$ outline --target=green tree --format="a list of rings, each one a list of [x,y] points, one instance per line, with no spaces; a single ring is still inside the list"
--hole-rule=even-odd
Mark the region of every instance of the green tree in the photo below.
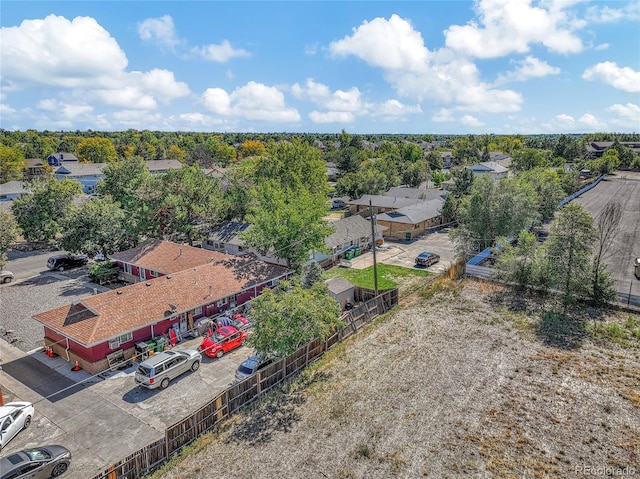
[[[100,253],[106,256],[112,253],[124,250],[133,246],[138,242],[130,236],[132,228],[126,224],[130,219],[118,203],[114,203],[110,196],[87,201],[78,206],[72,206],[60,223],[62,233],[59,242],[63,249],[72,252],[82,252],[92,257]]]
[[[165,174],[154,177],[148,177],[138,190],[139,197],[143,204],[142,213],[139,217],[140,234],[148,233],[153,236],[159,236],[167,240],[180,241],[187,241],[191,244],[202,237],[202,226],[218,221],[222,203],[222,193],[217,179],[206,176],[202,170],[196,166],[182,168],[178,170],[170,170]]]
[[[485,175],[474,180],[471,193],[468,197],[464,197],[460,203],[458,215],[461,225],[450,233],[458,244],[457,248],[458,252],[472,253],[493,245],[497,237],[515,237],[524,228],[531,225],[535,217],[535,195],[530,187],[518,183],[510,179],[495,180]]]
[[[512,162],[510,168],[514,171],[525,171],[537,168],[543,168],[549,166],[548,152],[546,152],[533,148],[524,148],[517,151],[512,155]]]
[[[343,174],[350,173],[354,173],[358,171],[362,162],[366,160],[367,156],[364,150],[358,145],[358,140],[354,141],[354,138],[342,130],[340,137],[340,147],[338,155],[336,159],[336,166]]]
[[[526,183],[532,187],[536,194],[535,198],[537,206],[536,208],[541,219],[544,220],[552,218],[560,202],[566,195],[562,187],[562,182],[558,170],[554,170],[541,168],[536,168],[522,172],[517,178],[517,181]]]
[[[405,143],[400,146],[401,157],[403,162],[413,163],[423,159],[424,157],[424,153],[423,149],[419,146],[413,143]]]
[[[454,183],[451,190],[451,194],[458,198],[470,194],[475,178],[473,171],[467,168],[457,168],[452,171],[452,178]]]
[[[253,200],[252,191],[254,187],[253,175],[249,168],[243,162],[229,169],[225,174],[224,182],[222,180],[223,190],[222,197],[221,218],[227,220],[233,220],[243,222],[250,209]]]
[[[516,246],[511,245],[504,237],[497,243],[501,245],[497,252],[499,256],[494,268],[494,276],[501,280],[515,285],[521,288],[531,286],[534,282],[534,277],[535,259],[537,248],[537,240],[535,234],[524,230],[520,232],[517,241]]]
[[[134,214],[136,209],[140,206],[137,190],[150,175],[148,168],[144,160],[140,157],[130,157],[118,162],[107,165],[104,170],[105,177],[97,184],[97,191],[104,195],[110,195],[114,201],[118,203],[130,214]]]
[[[167,155],[168,159],[175,160],[180,161],[178,162],[184,163],[186,158],[187,154],[183,149],[176,145],[170,145],[168,151]]]
[[[326,168],[319,149],[298,138],[293,138],[291,142],[275,143],[269,144],[265,155],[256,158],[254,163],[255,167],[254,171],[255,181],[258,185],[264,182],[278,181],[282,188],[294,191],[303,188],[314,194],[321,195],[324,203],[328,190]]]
[[[596,233],[591,216],[587,213],[578,204],[570,203],[558,212],[556,219],[552,222],[548,238],[545,243],[546,257],[551,269],[552,285],[562,293],[565,305],[579,298],[588,297],[588,289],[591,282],[591,258],[593,243],[596,238]]]
[[[77,155],[80,160],[92,163],[111,163],[116,161],[117,157],[116,149],[111,140],[107,138],[97,137],[88,137],[80,140],[77,147],[76,152]]]
[[[23,177],[23,171],[26,165],[24,153],[22,149],[18,147],[7,146],[3,144],[0,144],[0,184],[10,181],[17,180],[21,180]]]
[[[317,195],[313,195],[305,187],[297,190],[286,190],[274,179],[269,183],[261,184],[257,194],[257,205],[247,217],[252,226],[240,234],[246,242],[247,246],[255,248],[261,255],[270,252],[279,258],[286,260],[289,267],[299,272],[304,263],[308,258],[311,251],[322,251],[326,248],[324,240],[332,231],[323,218],[325,214],[325,200],[319,201]]]
[[[15,220],[12,215],[0,209],[0,269],[3,269],[7,261],[7,252],[11,249],[20,233],[20,229],[17,222]]]
[[[252,301],[251,313],[254,322],[253,331],[249,338],[248,342],[258,353],[273,357],[285,357],[293,353],[299,348],[314,339],[325,340],[344,325],[340,318],[340,305],[329,295],[327,285],[320,281],[309,288],[304,288],[297,284],[282,282],[281,287],[274,290],[266,289],[262,294]]]
[[[427,180],[428,174],[428,165],[425,160],[420,160],[413,163],[408,164],[402,171],[402,183],[411,187],[416,187],[420,186],[423,182]]]
[[[313,261],[306,270],[303,274],[301,284],[303,288],[311,288],[315,284],[322,280],[323,272],[324,271],[320,264],[315,261]]]
[[[59,181],[52,177],[45,177],[29,183],[30,194],[15,200],[12,206],[12,211],[23,233],[24,238],[28,241],[46,241],[53,240],[60,231],[60,222],[71,205],[73,198],[81,194],[81,186],[78,181],[66,179]]]

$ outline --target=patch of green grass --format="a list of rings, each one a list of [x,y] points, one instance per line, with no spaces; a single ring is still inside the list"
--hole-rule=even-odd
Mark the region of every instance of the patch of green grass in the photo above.
[[[640,347],[640,321],[633,316],[629,316],[624,323],[613,322],[603,323],[598,322],[590,323],[588,327],[591,335],[593,339],[610,342],[618,345],[624,348]]]
[[[395,288],[397,284],[394,278],[404,278],[412,276],[425,277],[433,274],[425,270],[411,269],[393,265],[378,264],[377,268],[378,284],[378,289],[382,290]],[[374,289],[374,275],[373,266],[363,269],[343,268],[335,267],[327,271],[323,274],[323,278],[327,279],[335,277],[340,277],[345,279],[356,286],[365,288]]]

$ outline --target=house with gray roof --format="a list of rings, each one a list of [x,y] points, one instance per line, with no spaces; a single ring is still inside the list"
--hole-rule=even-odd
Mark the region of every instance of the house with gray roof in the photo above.
[[[443,220],[442,213],[442,207],[445,200],[443,196],[438,198],[427,200],[400,208],[392,212],[383,213],[376,216],[376,221],[377,225],[386,227],[384,234],[385,238],[404,240],[411,240],[423,233],[429,229],[442,224]]]
[[[24,195],[30,192],[24,188],[24,182],[20,181],[9,181],[11,182],[4,183],[0,185],[0,201],[11,201],[20,198]]]
[[[350,215],[359,215],[365,217],[365,218],[369,216],[369,204],[371,201],[371,208],[374,214],[378,214],[391,211],[423,201],[422,199],[410,198],[382,195],[364,195],[360,198],[355,200],[351,200],[347,202]]]
[[[359,215],[354,215],[328,223],[335,231],[325,238],[325,244],[328,252],[314,252],[313,259],[324,267],[337,263],[350,250],[361,252],[370,248],[374,241],[377,242],[382,240],[385,226],[375,225],[374,230],[375,237],[372,241],[372,233],[371,222]]]
[[[494,161],[487,162],[482,162],[475,164],[467,166],[468,169],[472,171],[475,177],[484,176],[489,176],[496,180],[508,177],[509,173],[509,169]]]

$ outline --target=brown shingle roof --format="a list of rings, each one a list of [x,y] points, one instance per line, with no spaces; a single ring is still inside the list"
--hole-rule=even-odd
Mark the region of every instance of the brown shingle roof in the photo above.
[[[174,273],[205,264],[212,261],[218,261],[233,258],[227,254],[156,239],[148,239],[136,247],[131,249],[109,255],[110,259],[140,266],[164,274]]]
[[[285,275],[288,269],[262,262],[252,255],[240,256],[224,255],[227,259],[202,265],[183,271],[88,297],[73,305],[67,305],[34,315],[34,319],[66,336],[87,346],[98,344],[108,339],[161,321],[169,314],[181,313],[218,300]],[[170,304],[177,305],[176,311],[171,312]]]

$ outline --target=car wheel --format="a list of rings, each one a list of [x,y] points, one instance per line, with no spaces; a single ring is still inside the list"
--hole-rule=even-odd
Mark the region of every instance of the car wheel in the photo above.
[[[170,381],[169,378],[164,378],[161,383],[160,385],[162,389],[166,389],[168,386]]]
[[[223,354],[224,356],[224,352],[223,350],[219,350],[216,354],[216,358],[222,358]]]
[[[199,369],[200,363],[199,361],[196,361],[192,364],[191,369],[191,370],[195,372],[196,371]]]
[[[27,429],[30,425],[31,421],[31,416],[26,416],[24,424],[23,429]]]
[[[64,271],[65,267],[64,269],[64,266],[60,266],[56,269],[61,272]]]
[[[52,478],[53,477],[57,477],[64,473],[67,469],[68,467],[67,463],[58,463],[53,469],[51,473]]]
[[[13,280],[12,279],[11,277],[7,277],[3,279],[3,283],[9,283]]]

